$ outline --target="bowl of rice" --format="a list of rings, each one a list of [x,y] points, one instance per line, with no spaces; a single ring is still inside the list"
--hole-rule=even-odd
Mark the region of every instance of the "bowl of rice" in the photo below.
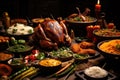
[[[84,70],[84,72],[86,79],[91,80],[106,80],[108,76],[108,72],[104,69],[98,66],[91,66],[93,67],[89,67]]]

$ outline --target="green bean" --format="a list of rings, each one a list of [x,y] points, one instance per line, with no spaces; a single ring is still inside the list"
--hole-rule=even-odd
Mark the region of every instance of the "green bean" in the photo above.
[[[16,76],[25,71],[29,69],[29,67],[24,67],[24,68],[15,73],[8,77],[10,78],[10,79]]]
[[[17,43],[21,44],[25,44],[27,42],[25,40],[21,39],[17,41],[19,42]]]
[[[28,73],[27,74],[22,76],[19,80],[23,80],[24,78],[32,75],[36,73],[39,69],[40,68],[37,68],[33,70]]]
[[[30,67],[29,69],[20,74],[13,78],[13,80],[17,80],[21,77],[25,75],[35,69],[35,67]]]

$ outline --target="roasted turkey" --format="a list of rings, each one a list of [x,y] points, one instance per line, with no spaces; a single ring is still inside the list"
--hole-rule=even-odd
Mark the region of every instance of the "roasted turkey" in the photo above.
[[[69,35],[68,34],[67,28],[66,27],[63,21],[62,20],[58,21],[54,19],[46,18],[45,19],[42,23],[38,24],[37,28],[36,26],[35,28],[35,32],[32,36],[32,38],[31,36],[32,40],[35,40],[33,41],[39,44],[41,48],[48,49],[58,49],[58,47],[62,45],[67,45],[68,47],[71,43],[71,39]]]

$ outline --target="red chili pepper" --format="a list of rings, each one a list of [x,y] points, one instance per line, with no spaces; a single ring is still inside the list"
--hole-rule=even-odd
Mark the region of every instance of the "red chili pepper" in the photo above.
[[[39,52],[39,50],[32,50],[32,54],[35,55],[33,54],[38,54]]]
[[[26,55],[25,60],[29,60],[29,56],[27,56]]]
[[[37,58],[36,57],[35,55],[31,55],[29,56],[31,61],[33,61]]]
[[[30,56],[26,56],[25,59],[25,63],[27,64],[30,59]]]
[[[25,60],[25,62],[27,65],[29,61],[27,60]]]

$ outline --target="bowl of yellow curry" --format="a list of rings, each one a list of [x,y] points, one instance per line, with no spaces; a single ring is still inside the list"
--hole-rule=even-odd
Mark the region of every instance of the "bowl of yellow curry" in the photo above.
[[[101,53],[102,54],[106,57],[104,58],[109,58],[120,59],[120,39],[113,39],[109,40],[105,40],[98,43],[97,46],[98,49]]]

